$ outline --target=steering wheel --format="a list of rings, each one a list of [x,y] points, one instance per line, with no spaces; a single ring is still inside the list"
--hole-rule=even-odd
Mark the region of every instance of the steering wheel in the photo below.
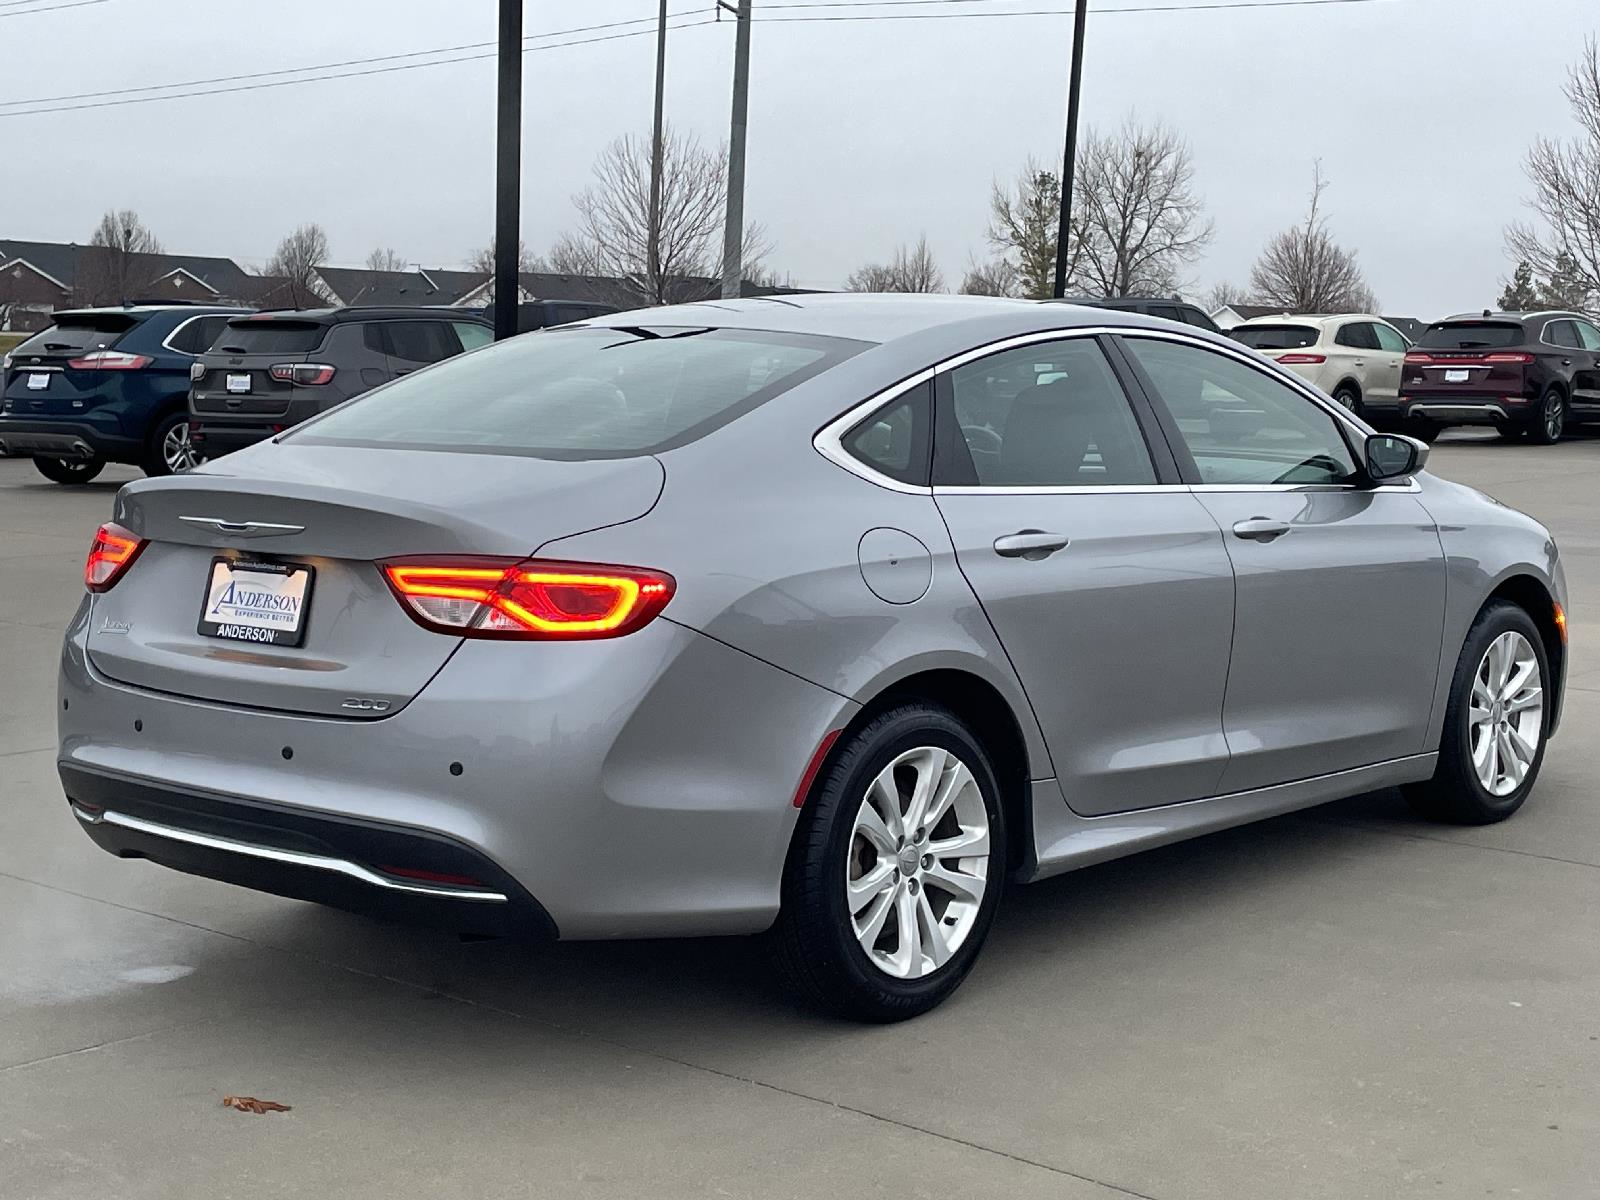
[[[962,425],[961,429],[967,441],[970,450],[998,454],[1002,445],[1002,439],[998,433],[986,426]]]

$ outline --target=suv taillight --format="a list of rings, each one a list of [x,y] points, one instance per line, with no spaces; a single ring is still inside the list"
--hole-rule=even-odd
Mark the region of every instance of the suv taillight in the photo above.
[[[1434,360],[1431,354],[1419,351],[1412,351],[1405,354],[1403,361],[1407,364],[1420,365],[1431,363]]]
[[[198,361],[194,361],[189,368],[189,377],[192,382],[198,382],[206,375],[206,369],[204,365]]]
[[[330,383],[336,372],[336,368],[332,365],[305,363],[285,363],[272,365],[269,369],[270,376],[276,380],[302,386],[321,385]]]
[[[149,366],[155,360],[148,356],[108,350],[100,350],[81,357],[69,360],[68,364],[70,368],[82,370],[97,370],[124,371],[141,369]]]
[[[1288,353],[1277,356],[1276,361],[1284,365],[1314,365],[1326,363],[1326,356],[1318,354],[1300,353]]]
[[[129,568],[149,542],[117,524],[109,522],[101,525],[92,544],[84,569],[85,585],[90,592],[100,593],[109,590]]]
[[[1535,360],[1534,354],[1524,352],[1501,352],[1488,354],[1483,361],[1492,364],[1504,364],[1527,365],[1532,364]]]
[[[379,564],[390,587],[414,620],[432,630],[468,637],[546,640],[596,639],[623,636],[649,623],[669,603],[676,586],[672,577],[662,572],[629,567],[566,562],[451,557],[394,559]]]

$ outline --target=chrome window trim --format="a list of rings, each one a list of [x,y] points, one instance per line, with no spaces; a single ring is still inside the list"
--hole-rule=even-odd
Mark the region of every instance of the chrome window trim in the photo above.
[[[1581,332],[1577,328],[1577,319],[1572,317],[1561,317],[1547,321],[1542,327],[1539,342],[1556,350],[1588,352],[1583,345]],[[1572,325],[1574,336],[1578,338],[1579,346],[1567,346],[1551,341],[1548,336],[1551,329],[1560,324]]]
[[[996,485],[992,486],[956,485],[939,486],[932,489],[934,496],[1011,495],[1025,496],[1080,495],[1133,495],[1175,493],[1190,491],[1189,484],[1176,484],[1107,485],[1066,485],[1056,486]]]
[[[822,457],[865,481],[895,492],[918,495],[932,495],[932,487],[904,483],[879,472],[843,448],[842,439],[857,424],[875,411],[909,391],[932,380],[938,368],[927,368],[878,393],[869,399],[853,407],[818,431],[813,438],[813,446]]]

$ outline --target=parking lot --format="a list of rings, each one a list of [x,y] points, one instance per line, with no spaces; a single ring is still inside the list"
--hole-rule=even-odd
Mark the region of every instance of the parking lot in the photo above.
[[[1544,519],[1560,540],[1571,590],[1573,663],[1564,722],[1528,808],[1504,826],[1455,830],[1414,821],[1396,793],[1379,793],[1083,871],[1011,893],[976,973],[950,1002],[926,1018],[883,1029],[832,1023],[792,1008],[769,981],[758,947],[743,941],[528,946],[460,942],[109,858],[75,829],[54,776],[54,687],[59,635],[80,599],[83,552],[129,467],[77,488],[46,483],[24,459],[0,463],[0,1197],[12,1198],[298,1196],[624,1197],[957,1196],[1258,1200],[1497,1196],[1572,1198],[1600,1195],[1600,814],[1594,797],[1600,768],[1600,515],[1594,511],[1600,440],[1577,438],[1550,449],[1456,432],[1435,446],[1432,468]],[[221,1107],[226,1094],[289,1104],[290,1112],[251,1116]]]

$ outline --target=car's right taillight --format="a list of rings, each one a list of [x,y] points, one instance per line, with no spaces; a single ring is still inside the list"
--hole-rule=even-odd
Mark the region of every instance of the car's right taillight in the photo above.
[[[1276,361],[1283,365],[1318,365],[1326,362],[1326,356],[1318,354],[1298,353],[1288,353],[1277,356]]]
[[[534,640],[607,639],[631,633],[654,619],[671,599],[676,583],[667,573],[631,567],[553,561],[470,558],[404,558],[380,563],[387,582],[412,618],[428,629],[470,637]]]
[[[147,540],[116,524],[109,522],[101,525],[92,544],[84,569],[85,586],[90,592],[101,593],[107,591],[120,579],[147,545]]]
[[[1534,355],[1526,352],[1500,352],[1488,354],[1483,361],[1490,364],[1511,365],[1531,365],[1535,360]]]
[[[335,377],[336,369],[333,365],[307,363],[286,363],[270,365],[269,374],[275,380],[301,386],[314,386],[328,384]]]

